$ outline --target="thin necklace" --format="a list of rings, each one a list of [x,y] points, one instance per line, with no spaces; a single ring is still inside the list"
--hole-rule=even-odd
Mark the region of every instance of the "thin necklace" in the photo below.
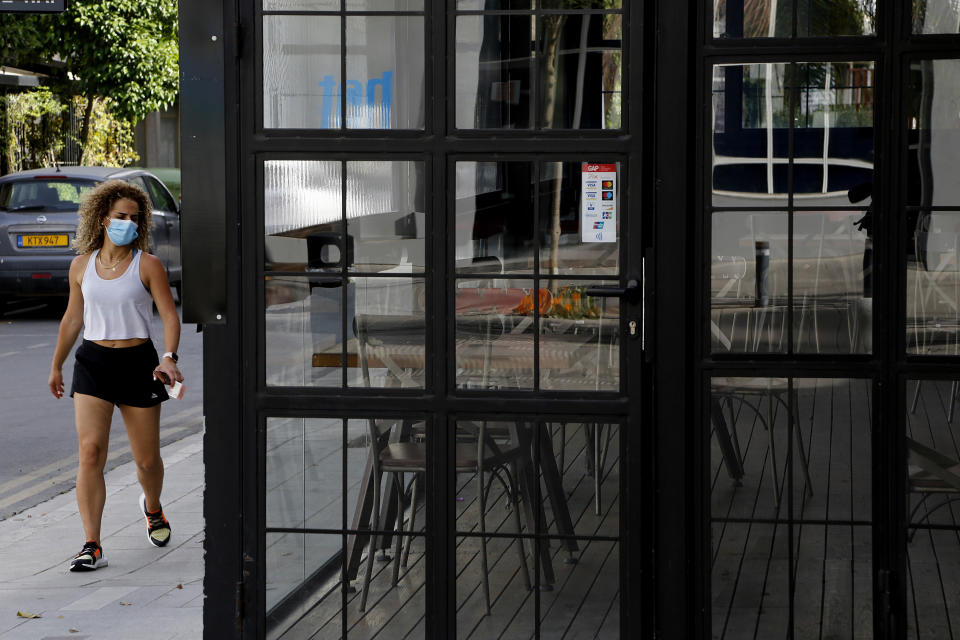
[[[120,258],[112,265],[107,265],[103,263],[102,256],[102,252],[97,254],[97,259],[101,267],[108,270],[115,271],[119,266],[132,252],[129,252],[125,255]]]

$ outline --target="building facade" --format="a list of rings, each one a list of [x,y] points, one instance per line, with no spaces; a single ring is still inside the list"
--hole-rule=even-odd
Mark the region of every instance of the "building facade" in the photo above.
[[[960,13],[950,0],[718,0],[696,3],[601,0],[247,0],[181,5],[183,191],[197,213],[184,220],[184,319],[205,325],[206,638],[530,638],[953,637],[960,634],[960,581],[951,567],[960,547],[960,428],[955,424],[960,348],[960,117]]]

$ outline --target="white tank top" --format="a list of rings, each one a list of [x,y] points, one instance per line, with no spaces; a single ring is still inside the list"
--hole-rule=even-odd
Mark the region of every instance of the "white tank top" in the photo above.
[[[83,317],[84,323],[84,339],[89,340],[118,340],[136,338],[150,338],[153,298],[140,279],[140,267],[141,251],[135,249],[131,263],[120,277],[107,281],[97,273],[96,265],[99,249],[91,254],[81,283],[84,305]]]

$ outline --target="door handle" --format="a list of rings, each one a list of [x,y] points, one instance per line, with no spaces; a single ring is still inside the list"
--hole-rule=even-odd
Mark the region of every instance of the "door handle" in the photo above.
[[[621,288],[613,287],[590,287],[585,290],[585,295],[596,297],[616,297],[625,298],[632,301],[638,297],[640,293],[640,287],[639,283],[636,279],[632,279],[627,282],[626,287]]]

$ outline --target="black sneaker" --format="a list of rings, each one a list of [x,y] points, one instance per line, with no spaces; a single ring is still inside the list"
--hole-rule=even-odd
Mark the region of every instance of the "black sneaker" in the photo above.
[[[108,566],[108,563],[101,546],[97,542],[91,541],[87,541],[80,552],[70,561],[69,571],[89,571]]]
[[[141,510],[146,518],[148,538],[151,543],[158,547],[163,547],[168,543],[171,535],[171,528],[163,513],[162,508],[156,512],[151,514],[146,510],[145,495],[141,494],[139,498],[139,505]]]

